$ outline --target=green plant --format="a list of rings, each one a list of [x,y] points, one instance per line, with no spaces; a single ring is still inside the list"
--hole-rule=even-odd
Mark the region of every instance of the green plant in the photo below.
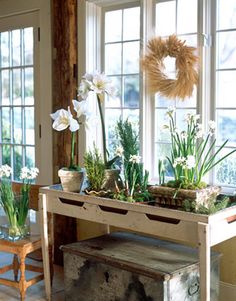
[[[215,195],[214,197],[213,197],[206,199],[204,203],[199,204],[195,201],[191,201],[187,200],[184,201],[183,207],[185,211],[197,213],[202,214],[207,214],[207,215],[216,213],[216,212],[226,208],[228,206],[229,202],[229,197],[225,197],[221,200],[217,200]]]
[[[214,149],[216,144],[216,138],[213,138],[215,130],[215,121],[209,121],[209,129],[205,138],[202,130],[202,126],[198,123],[199,115],[188,113],[185,118],[186,124],[186,130],[179,131],[176,124],[174,116],[174,109],[170,109],[166,112],[169,119],[169,123],[163,127],[170,132],[171,142],[171,155],[166,158],[170,164],[174,174],[174,184],[172,180],[167,186],[171,185],[173,187],[191,189],[201,188],[207,185],[201,180],[209,171],[226,158],[236,151],[235,149],[220,158],[219,156],[229,140],[226,140],[214,153]]]
[[[104,180],[105,166],[101,156],[98,150],[94,144],[94,148],[93,151],[89,151],[85,153],[84,158],[84,165],[86,170],[87,176],[89,183],[89,190],[100,191]]]

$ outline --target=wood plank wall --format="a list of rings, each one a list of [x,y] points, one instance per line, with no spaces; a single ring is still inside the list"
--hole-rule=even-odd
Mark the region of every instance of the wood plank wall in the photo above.
[[[53,99],[53,112],[61,108],[67,109],[68,106],[72,104],[71,99],[76,98],[77,78],[77,66],[78,62],[77,47],[77,0],[51,0],[52,20],[52,35],[53,61],[52,65]],[[63,258],[62,253],[59,249],[60,245],[69,243],[76,240],[76,219],[65,217],[66,216],[55,215],[54,222],[54,259],[56,264],[62,264]],[[58,171],[61,167],[69,165],[70,151],[70,130],[64,130],[66,131],[60,132],[53,131],[53,148],[54,184],[59,182],[57,174]]]

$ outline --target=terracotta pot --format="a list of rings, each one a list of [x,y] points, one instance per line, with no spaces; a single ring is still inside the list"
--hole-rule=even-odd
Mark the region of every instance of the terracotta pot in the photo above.
[[[103,190],[117,191],[116,190],[116,183],[120,189],[121,188],[123,187],[122,179],[121,181],[120,174],[120,170],[116,169],[106,169],[105,172],[105,177],[104,182],[101,188]]]
[[[62,168],[58,171],[58,175],[60,179],[62,186],[62,187],[64,191],[73,192],[80,192],[83,184],[84,175],[84,171],[68,170]]]

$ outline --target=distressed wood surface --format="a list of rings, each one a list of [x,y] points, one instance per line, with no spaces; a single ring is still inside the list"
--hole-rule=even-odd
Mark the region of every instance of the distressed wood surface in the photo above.
[[[61,108],[67,109],[68,105],[72,105],[72,99],[75,99],[77,95],[77,65],[78,61],[77,52],[77,0],[67,0],[63,1],[59,0],[52,0],[52,25],[53,47],[53,64],[52,62],[53,76],[52,80],[53,82],[53,112]],[[61,167],[69,166],[71,146],[71,133],[68,128],[67,130],[61,132],[53,131],[53,161],[54,173],[53,177],[54,183],[58,183],[59,179],[57,173]],[[76,220],[63,216],[55,216],[54,221],[54,227],[55,231],[54,236],[55,253],[54,254],[55,263],[62,264],[63,259],[59,246],[64,243],[68,243],[76,240],[77,233],[76,226]],[[78,136],[77,138],[75,155],[77,158],[78,140]],[[67,233],[67,235],[62,235],[62,233]]]

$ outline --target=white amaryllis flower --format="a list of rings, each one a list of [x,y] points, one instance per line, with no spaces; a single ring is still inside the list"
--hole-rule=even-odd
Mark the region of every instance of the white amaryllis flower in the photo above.
[[[82,80],[79,87],[78,96],[81,96],[82,99],[86,99],[90,91],[94,91],[97,94],[101,94],[105,93],[110,96],[114,96],[116,90],[112,84],[111,80],[103,73],[101,73],[95,72],[94,74],[90,74],[86,73],[82,78]]]
[[[194,168],[196,163],[195,158],[193,155],[188,155],[186,161],[186,167],[187,169],[191,169]]]
[[[79,129],[79,125],[78,121],[74,119],[72,113],[71,115],[70,107],[68,107],[68,111],[67,111],[63,109],[58,110],[54,113],[50,114],[51,118],[54,120],[53,125],[52,125],[55,130],[60,131],[64,130],[69,127],[70,131],[73,132],[77,131]]]
[[[83,115],[87,117],[88,117],[92,114],[89,112],[88,105],[87,101],[83,100],[83,101],[72,100],[73,105],[74,109],[75,110],[77,114],[77,118],[79,118]]]
[[[3,164],[0,168],[0,178],[5,177],[10,177],[10,176],[12,173],[12,168],[6,164],[4,166]]]
[[[20,178],[20,179],[25,180],[31,180],[35,179],[38,175],[39,173],[39,169],[35,167],[32,168],[24,167],[21,169]]]
[[[130,157],[129,162],[136,163],[140,163],[141,159],[142,158],[138,155],[130,155]]]
[[[115,153],[115,155],[121,157],[122,156],[124,151],[123,147],[119,146],[121,147],[117,147]]]

